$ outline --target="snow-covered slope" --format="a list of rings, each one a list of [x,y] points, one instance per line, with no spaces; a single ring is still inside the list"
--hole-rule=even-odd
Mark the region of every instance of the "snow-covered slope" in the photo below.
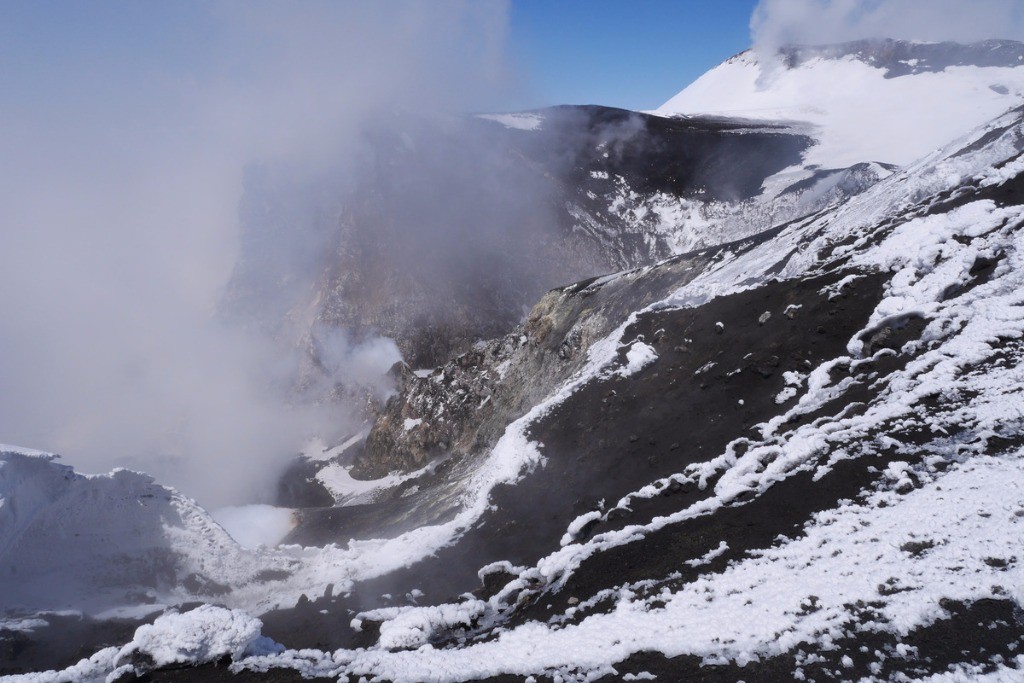
[[[1024,634],[1024,399],[1024,108],[1011,110],[898,170],[876,164],[776,173],[807,147],[791,128],[702,119],[642,117],[594,107],[567,112],[561,135],[542,114],[478,120],[502,136],[520,173],[550,166],[553,141],[571,139],[572,163],[552,177],[558,199],[578,209],[564,227],[610,257],[633,258],[697,246],[683,231],[708,217],[684,209],[718,207],[736,221],[700,222],[705,248],[549,291],[512,330],[423,372],[396,365],[397,388],[368,431],[331,449],[322,443],[305,475],[325,487],[339,505],[299,511],[285,546],[245,549],[194,502],[138,473],[82,477],[43,454],[0,446],[0,652],[15,653],[33,638],[64,638],[56,610],[160,616],[64,671],[27,675],[22,681],[110,680],[160,667],[230,660],[232,669],[274,680],[284,668],[306,675],[402,681],[462,681],[519,677],[553,681],[726,679],[907,680],[1021,679]],[[967,47],[874,44],[787,52],[776,78],[799,80],[818,68],[881,88],[911,88],[964,74],[1016,74],[1017,43]],[[844,120],[825,117],[809,154],[850,152]],[[786,223],[759,213],[792,186]],[[58,669],[80,658],[77,645],[41,662]],[[1013,90],[999,82],[981,105],[1013,101]],[[830,112],[839,91],[824,92],[807,117]],[[226,606],[176,612],[193,599]],[[0,658],[0,672],[22,665]],[[935,91],[917,93],[938,107]],[[361,484],[350,473],[380,477]],[[367,205],[364,218],[387,211]]]
[[[859,162],[871,161],[907,165],[1018,104],[1024,97],[1024,45],[1011,41],[987,41],[973,45],[912,43],[904,41],[861,41],[837,46],[786,48],[770,57],[751,50],[735,56],[704,75],[657,109],[663,115],[711,114],[762,121],[803,121],[811,125],[810,133],[820,141],[806,155],[806,163],[826,168],[844,168]]]

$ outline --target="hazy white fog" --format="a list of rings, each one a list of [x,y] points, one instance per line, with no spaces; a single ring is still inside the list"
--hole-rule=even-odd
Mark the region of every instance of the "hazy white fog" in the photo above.
[[[350,421],[343,406],[285,408],[280,399],[298,360],[265,338],[221,324],[213,314],[237,253],[238,208],[244,168],[251,162],[285,157],[314,174],[318,166],[343,160],[364,122],[393,109],[470,110],[498,106],[513,87],[504,57],[505,5],[467,2],[167,4],[144,12],[128,2],[94,22],[60,24],[32,11],[8,13],[0,33],[21,36],[0,48],[5,63],[0,118],[0,242],[0,441],[56,451],[81,470],[98,473],[118,464],[144,470],[212,506],[260,498],[305,434],[344,431]],[[329,358],[332,372],[368,376],[384,371],[394,359],[386,345],[371,349],[339,337]]]

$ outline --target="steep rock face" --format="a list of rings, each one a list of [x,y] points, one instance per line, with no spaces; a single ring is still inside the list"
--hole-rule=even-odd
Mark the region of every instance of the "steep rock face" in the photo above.
[[[411,368],[434,367],[470,349],[476,342],[507,333],[547,289],[598,274],[650,264],[674,254],[733,241],[788,219],[814,212],[860,191],[891,171],[878,164],[822,171],[812,178],[766,180],[798,162],[809,141],[801,131],[778,125],[755,125],[714,118],[677,120],[599,107],[560,107],[526,114],[433,121],[403,120],[373,131],[351,165],[302,184],[285,169],[253,169],[243,213],[246,226],[242,258],[223,308],[309,347],[315,369],[317,339],[326,330],[342,330],[357,341],[379,335],[394,339]]]
[[[719,234],[689,232],[689,246],[717,243],[717,248],[687,254],[652,268],[624,272],[612,277],[591,278],[547,293],[514,331],[494,342],[477,342],[473,349],[429,373],[413,373],[406,365],[398,389],[399,395],[382,409],[351,472],[357,477],[375,479],[394,471],[408,472],[424,466],[434,455],[456,453],[463,455],[491,447],[507,424],[582,366],[589,345],[612,330],[611,325],[638,304],[652,301],[683,283],[728,250],[748,244],[748,239],[724,241],[728,235],[756,233],[780,216],[800,215],[824,208],[860,193],[892,171],[876,164],[859,164],[849,169],[819,172],[784,189],[771,211],[762,194],[746,199],[747,209],[732,212],[730,219],[746,221],[743,229],[728,229],[729,222],[722,220]],[[589,179],[577,178],[581,196],[593,206],[610,206],[623,213],[623,197],[612,191],[600,197],[593,191],[611,176],[603,172],[591,172]],[[645,214],[651,201],[658,202],[667,188],[649,174],[643,185],[647,200],[631,190],[634,206],[630,215]],[[666,173],[679,184],[675,191],[703,195],[706,175],[718,172],[704,169],[689,181]],[[614,176],[620,191],[643,176],[636,160],[619,164],[628,174]],[[655,241],[655,248],[645,252],[648,258],[676,251],[667,244]],[[694,161],[673,160],[684,169],[693,168]],[[611,253],[625,253],[620,242]],[[619,225],[621,235],[629,235],[628,227]],[[750,239],[765,240],[767,232]],[[791,200],[788,210],[778,207]],[[743,191],[756,192],[751,184]]]
[[[367,436],[365,448],[352,473],[360,477],[379,478],[393,471],[410,471],[422,467],[432,456],[455,453],[466,456],[488,450],[501,435],[508,424],[586,365],[591,345],[611,333],[632,311],[663,298],[730,252],[746,249],[769,238],[773,231],[750,239],[676,257],[653,266],[588,280],[548,292],[532,310],[523,324],[501,339],[483,343],[423,377],[402,368],[398,394],[389,400]]]

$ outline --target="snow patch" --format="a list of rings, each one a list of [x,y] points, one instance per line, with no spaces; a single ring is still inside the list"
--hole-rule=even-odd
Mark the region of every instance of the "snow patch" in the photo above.
[[[507,114],[482,114],[477,116],[479,118],[496,122],[505,126],[506,128],[527,131],[535,131],[541,129],[544,118],[542,115],[533,113],[509,113]]]
[[[132,641],[120,648],[108,647],[62,671],[51,671],[14,676],[8,679],[20,683],[98,683],[140,676],[155,668],[183,664],[195,665],[214,662],[228,656],[236,664],[247,656],[265,656],[280,653],[284,648],[261,634],[262,622],[240,611],[204,605],[185,613],[172,612],[158,617],[153,624],[140,626],[136,631]]]
[[[202,663],[214,661],[224,656],[238,660],[249,654],[266,654],[283,649],[261,635],[262,622],[238,610],[230,610],[210,605],[204,605],[185,613],[169,613],[158,618],[153,624],[139,626],[132,641],[119,652],[116,662],[126,661],[137,654],[148,655],[157,667],[183,663]]]
[[[658,356],[654,348],[648,344],[638,340],[632,343],[626,353],[626,361],[625,365],[615,370],[613,374],[622,377],[628,377],[637,373],[652,363],[657,360]]]

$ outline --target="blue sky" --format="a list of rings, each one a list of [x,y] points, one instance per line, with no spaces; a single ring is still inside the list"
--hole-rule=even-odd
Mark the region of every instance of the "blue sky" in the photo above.
[[[511,0],[509,34],[512,57],[528,74],[535,104],[599,104],[637,109],[652,109],[663,103],[707,70],[750,45],[749,22],[756,0]]]
[[[553,104],[600,104],[641,109],[657,107],[713,65],[749,46],[749,20],[756,0],[509,0],[507,55],[522,87],[506,103],[523,108]],[[223,68],[225,52],[231,51],[230,31],[225,31],[225,19],[240,3],[172,2],[113,2],[79,3],[38,0],[30,2],[7,2],[0,7],[0,82],[8,93],[34,94],[55,103],[68,94],[66,87],[88,90],[104,100],[105,89],[129,82],[152,81],[153,75],[207,77],[209,69]],[[389,4],[355,3],[348,6],[386,9]],[[430,12],[430,0],[405,4]],[[287,5],[277,5],[276,10],[289,10]]]
[[[54,105],[77,90],[80,104],[106,103],[164,81],[228,82],[234,84],[261,78],[264,71],[280,72],[278,54],[286,55],[293,80],[315,70],[360,71],[379,80],[399,65],[374,49],[386,44],[411,72],[432,70],[442,76],[430,86],[477,94],[478,103],[448,91],[444,98],[456,106],[525,108],[555,104],[600,104],[637,109],[654,109],[713,66],[751,45],[751,16],[761,4],[755,31],[762,45],[784,42],[836,42],[871,36],[971,41],[989,37],[1024,38],[1024,0],[543,0],[309,0],[290,2],[267,0],[177,0],[173,2],[10,0],[0,3],[0,92],[7,109],[34,95]],[[504,51],[515,78],[497,82],[504,98],[485,91],[487,66],[476,48],[501,45],[499,33],[485,35],[488,26],[506,24]],[[358,51],[373,55],[360,59]]]

